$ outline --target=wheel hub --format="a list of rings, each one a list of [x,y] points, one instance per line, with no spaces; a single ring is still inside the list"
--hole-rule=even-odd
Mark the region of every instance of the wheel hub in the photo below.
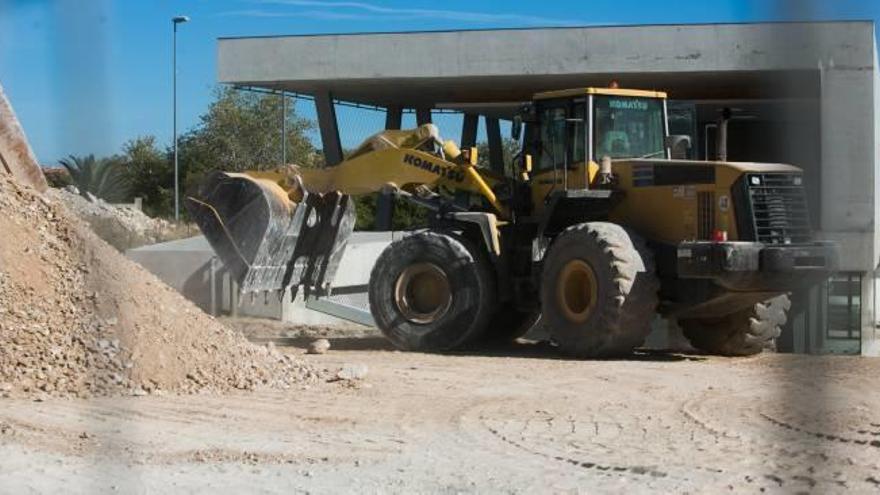
[[[425,262],[411,265],[402,271],[395,284],[395,303],[403,317],[414,324],[429,324],[443,317],[451,306],[452,294],[449,280],[445,272],[437,265]]]
[[[575,323],[581,323],[586,322],[596,305],[597,295],[597,286],[595,273],[590,265],[581,259],[574,259],[567,262],[563,267],[557,280],[557,300],[560,308],[567,319]]]

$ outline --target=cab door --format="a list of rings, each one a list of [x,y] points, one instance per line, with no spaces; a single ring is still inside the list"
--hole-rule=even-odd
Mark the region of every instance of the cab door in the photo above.
[[[538,101],[537,108],[538,123],[531,132],[529,151],[533,157],[533,171],[531,175],[532,199],[535,214],[540,214],[543,210],[546,200],[553,191],[569,189],[582,189],[588,187],[586,159],[588,120],[586,116],[586,98]]]

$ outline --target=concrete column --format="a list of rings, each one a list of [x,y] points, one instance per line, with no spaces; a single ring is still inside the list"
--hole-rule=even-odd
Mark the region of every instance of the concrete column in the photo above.
[[[421,125],[430,123],[432,122],[431,111],[431,107],[420,107],[416,109],[416,115],[417,125],[421,126]]]
[[[398,106],[388,106],[386,109],[386,117],[385,130],[398,130],[401,128],[403,111],[402,107]]]
[[[877,267],[878,253],[874,197],[877,187],[875,136],[876,138],[874,105],[865,104],[874,100],[874,72],[857,67],[836,67],[829,61],[820,69],[820,111],[822,122],[820,143],[821,155],[821,228],[823,237],[839,242],[841,247],[841,272],[866,272]]]
[[[876,328],[875,281],[874,275],[880,252],[880,230],[878,226],[880,211],[876,196],[880,190],[880,179],[877,168],[880,157],[880,116],[876,115],[879,89],[875,51],[873,71],[858,66],[836,65],[833,60],[820,60],[821,163],[821,188],[822,204],[821,225],[822,237],[839,242],[841,251],[841,272],[861,272],[861,355],[880,356],[880,334]]]
[[[825,309],[820,305],[818,286],[806,290],[794,291],[788,296],[791,301],[791,306],[786,323],[782,327],[782,333],[776,340],[776,351],[798,354],[811,353],[817,352],[818,348],[816,343],[822,339],[825,333],[825,327],[816,323],[818,319],[816,313]]]
[[[460,149],[464,150],[476,146],[479,122],[479,115],[475,114],[464,114],[463,119],[460,143]],[[463,190],[455,190],[454,201],[456,205],[466,209],[469,208],[470,194]]]
[[[326,164],[330,166],[340,163],[343,159],[343,154],[339,135],[338,126],[332,95],[328,92],[315,93],[315,99],[316,109]]]
[[[475,146],[477,137],[479,120],[479,115],[471,114],[465,114],[463,119],[462,132],[460,144],[461,149],[464,149]]]
[[[485,118],[489,148],[489,160],[491,169],[499,173],[504,174],[504,168],[502,143],[499,120],[496,118]]]
[[[865,356],[880,357],[880,329],[877,328],[876,297],[876,276],[874,272],[869,272],[862,275],[861,292],[861,355]]]
[[[377,195],[376,202],[376,209],[374,225],[374,230],[381,231],[388,231],[392,229],[393,209],[393,199],[392,195],[386,192],[381,192]],[[396,130],[401,128],[403,109],[399,106],[390,106],[386,108],[386,119],[385,130]]]

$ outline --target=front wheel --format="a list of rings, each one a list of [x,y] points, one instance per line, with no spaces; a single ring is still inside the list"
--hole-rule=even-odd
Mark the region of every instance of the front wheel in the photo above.
[[[428,231],[408,236],[389,245],[379,257],[371,273],[369,288],[370,310],[378,327],[397,349],[412,351],[437,352],[451,350],[480,337],[494,311],[495,283],[490,269],[467,240],[442,233]]]

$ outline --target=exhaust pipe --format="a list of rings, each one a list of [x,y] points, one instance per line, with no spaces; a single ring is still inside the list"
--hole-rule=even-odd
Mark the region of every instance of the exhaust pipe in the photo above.
[[[728,160],[728,154],[727,147],[728,141],[728,124],[732,117],[732,112],[730,108],[726,107],[722,111],[721,116],[718,121],[717,130],[716,150],[717,160],[724,162]]]

